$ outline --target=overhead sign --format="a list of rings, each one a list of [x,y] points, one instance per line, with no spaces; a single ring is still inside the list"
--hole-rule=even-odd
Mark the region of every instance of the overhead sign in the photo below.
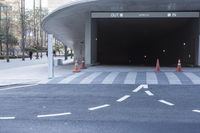
[[[92,12],[91,15],[92,18],[196,18],[200,17],[200,13],[198,12]]]

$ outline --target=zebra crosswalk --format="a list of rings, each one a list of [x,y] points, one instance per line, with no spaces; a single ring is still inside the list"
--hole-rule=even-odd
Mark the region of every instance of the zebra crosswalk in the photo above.
[[[200,84],[200,72],[184,72],[180,73],[174,72],[162,72],[158,73],[154,72],[80,72],[82,73],[71,74],[65,77],[57,79],[50,80],[47,84],[55,83],[60,84],[149,84],[156,85],[154,84],[177,85],[186,84],[191,85],[196,84]]]

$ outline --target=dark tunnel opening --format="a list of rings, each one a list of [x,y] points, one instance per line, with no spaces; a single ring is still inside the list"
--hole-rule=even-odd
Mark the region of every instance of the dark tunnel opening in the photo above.
[[[96,19],[97,27],[97,39],[96,37],[97,45],[97,60],[100,64],[113,65],[124,65],[147,66],[154,66],[157,58],[159,58],[162,66],[175,66],[179,57],[182,61],[182,65],[195,65],[196,55],[195,49],[196,49],[198,42],[198,19],[190,18],[163,18],[141,19]]]

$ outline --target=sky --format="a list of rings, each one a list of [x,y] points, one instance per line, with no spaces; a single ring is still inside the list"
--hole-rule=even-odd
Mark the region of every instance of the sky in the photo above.
[[[33,0],[25,0],[26,6],[26,8],[30,9],[33,8]],[[48,4],[47,0],[42,0],[42,5],[43,7],[47,7],[48,5]],[[36,4],[36,7],[39,7],[39,0],[35,0]]]

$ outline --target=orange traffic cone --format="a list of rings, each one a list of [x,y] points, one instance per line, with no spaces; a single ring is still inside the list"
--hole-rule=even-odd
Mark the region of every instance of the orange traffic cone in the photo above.
[[[85,64],[85,60],[83,56],[80,68],[82,69],[86,69],[87,68]]]
[[[155,71],[158,72],[160,72],[160,66],[159,59],[157,59]]]
[[[76,73],[80,72],[80,68],[78,66],[78,60],[76,60],[75,63],[75,65],[73,69],[73,72]]]
[[[182,72],[181,61],[179,58],[176,70],[176,72]]]

